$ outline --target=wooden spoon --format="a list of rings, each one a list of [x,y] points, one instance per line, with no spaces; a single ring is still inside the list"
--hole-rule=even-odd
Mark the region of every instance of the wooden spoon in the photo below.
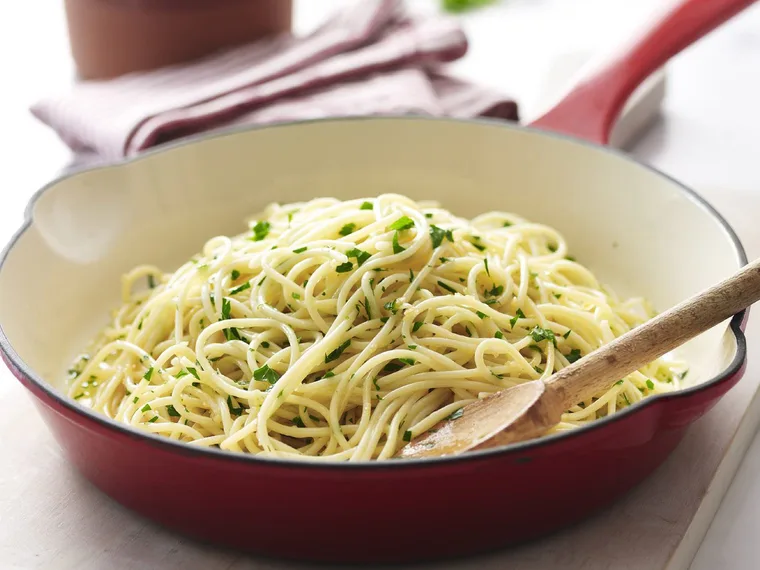
[[[535,380],[495,393],[464,407],[460,418],[441,422],[432,430],[417,437],[398,452],[396,457],[417,458],[458,454],[467,451],[505,445],[538,437],[557,424],[565,411],[575,405],[609,389],[615,382],[742,310],[760,299],[760,258],[717,285],[677,305],[559,371],[545,381]]]

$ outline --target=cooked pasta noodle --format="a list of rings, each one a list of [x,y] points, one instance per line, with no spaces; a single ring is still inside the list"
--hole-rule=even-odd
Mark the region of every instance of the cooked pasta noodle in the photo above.
[[[507,213],[489,212],[468,222],[431,203],[418,203],[401,195],[386,194],[373,199],[342,201],[326,198],[288,205],[273,204],[253,220],[245,234],[209,239],[200,254],[169,275],[152,266],[135,267],[123,280],[123,303],[106,329],[70,369],[69,396],[115,420],[189,444],[272,456],[352,461],[390,458],[408,441],[486,394],[551,374],[654,315],[643,299],[620,300],[569,254],[567,244],[556,230]],[[681,364],[660,359],[623,379],[603,393],[566,411],[557,430],[571,429],[613,413],[652,394],[675,390],[686,371]]]

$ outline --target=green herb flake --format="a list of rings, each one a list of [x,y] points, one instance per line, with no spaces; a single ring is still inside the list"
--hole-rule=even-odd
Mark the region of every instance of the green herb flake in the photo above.
[[[325,363],[328,363],[338,359],[345,350],[351,344],[351,339],[348,339],[331,352],[325,355]]]
[[[139,397],[137,396],[136,395],[133,399],[133,403],[137,403],[139,401]]]
[[[414,278],[414,274],[412,269],[410,267],[409,272],[410,283],[413,282]]]
[[[393,252],[394,254],[398,254],[406,250],[402,247],[399,244],[398,237],[399,233],[400,232],[396,231],[393,236],[392,242]]]
[[[544,371],[545,370],[538,366],[533,366],[534,369],[537,373],[542,374]]]
[[[336,272],[339,273],[345,273],[350,271],[354,268],[352,262],[349,261],[344,263],[337,266],[336,268]]]
[[[503,227],[510,227],[514,224],[512,222],[508,221],[504,221],[503,223]]]
[[[144,412],[149,411],[152,409],[149,403],[147,404],[146,404],[141,408],[141,412]]]
[[[354,232],[356,228],[356,224],[354,223],[348,223],[343,226],[339,231],[340,235],[345,236],[349,235]]]
[[[504,339],[504,336],[502,332],[497,330],[494,336],[498,339]]]
[[[441,245],[444,239],[448,239],[452,244],[454,241],[453,234],[452,230],[445,230],[434,225],[431,225],[429,232],[431,239],[432,243],[432,247],[435,249]],[[441,257],[442,263],[445,263],[444,258]]]
[[[385,303],[384,308],[389,311],[393,314],[395,315],[397,313],[398,309],[396,306],[396,300],[395,300]]]
[[[423,325],[424,323],[421,321],[417,322],[416,320],[413,324],[412,329],[413,332],[417,332]]]
[[[486,258],[484,258],[484,264],[485,270],[488,276],[490,277],[490,273],[488,263],[488,259]]]
[[[238,416],[242,414],[244,410],[243,406],[238,407],[234,407],[231,395],[228,395],[227,400],[227,402],[228,408],[231,414]]]
[[[403,441],[407,442],[411,441],[412,437],[412,433],[411,430],[406,430],[403,435]]]
[[[292,298],[298,300],[302,299],[301,298],[300,294],[296,292],[293,292],[292,294]]]
[[[537,325],[536,325],[530,333],[530,335],[536,343],[545,340],[551,341],[556,347],[556,339],[555,335],[553,331],[549,329],[545,329]]]
[[[407,365],[412,366],[416,363],[415,359],[409,358],[398,358],[399,361]]]
[[[378,383],[377,378],[374,378],[372,381],[373,385],[377,391],[380,391],[381,389]]]
[[[304,252],[307,251],[308,247],[306,246],[292,250],[294,254],[299,254]]]
[[[269,233],[271,226],[270,222],[264,221],[257,221],[253,228],[252,227],[253,236],[249,238],[252,241],[261,241],[265,239]]]
[[[230,291],[230,295],[234,295],[250,288],[251,286],[251,282],[247,282],[235,288]]]
[[[416,350],[417,346],[418,345],[409,345],[406,347],[410,350]]]
[[[470,242],[476,249],[482,252],[486,250],[486,247],[481,244]]]
[[[371,256],[371,254],[365,251],[355,248],[354,248],[346,252],[346,256],[349,258],[355,258],[359,267],[364,264]]]
[[[455,289],[444,282],[439,280],[437,283],[441,288],[451,293],[452,294],[456,294],[457,292]]]
[[[157,286],[154,275],[151,274],[147,276],[148,285],[150,289],[154,289]]]
[[[582,357],[580,349],[575,348],[570,351],[570,353],[565,358],[569,361],[567,362],[573,363],[580,359]]]
[[[240,273],[238,270],[234,269],[231,273],[231,278],[233,281],[238,279],[240,277]]]
[[[73,399],[77,400],[85,396],[85,394],[83,393],[81,393],[73,397],[75,398]]]
[[[492,289],[485,292],[485,296],[497,297],[502,295],[504,291],[504,286],[502,285],[498,286],[494,285]]]
[[[153,367],[150,367],[146,372],[143,377],[145,380],[150,381],[153,373],[154,369]]]
[[[557,246],[553,244],[549,244],[547,247],[550,252],[555,253],[557,250]]]
[[[464,413],[464,408],[459,408],[459,409],[455,411],[446,418],[448,420],[456,420],[462,417]]]
[[[622,378],[621,380],[620,380],[616,382],[615,381],[615,385],[623,385],[624,381]]]
[[[510,322],[511,328],[514,328],[519,318],[526,318],[525,315],[522,310],[518,308],[516,313],[514,317],[510,319]]]
[[[260,368],[256,369],[253,374],[254,379],[260,381],[266,381],[271,384],[275,384],[280,377],[280,375],[266,364],[265,364]]]
[[[292,418],[292,423],[296,425],[297,427],[301,428],[305,428],[306,426],[300,416],[296,416]]]
[[[157,421],[159,419],[158,416],[155,416],[148,420],[148,423],[153,423]]]
[[[311,414],[308,414],[308,416],[311,420],[315,422],[319,422],[320,420],[321,419]]]
[[[364,201],[360,207],[360,210],[373,210],[373,205],[371,202],[367,201]]]
[[[389,317],[381,317],[380,320],[382,323],[386,323],[389,319]]]
[[[323,378],[330,378],[335,376],[335,374],[333,371],[329,371],[324,374]]]
[[[628,397],[627,398],[627,394],[623,393],[623,397],[627,404],[628,406],[629,404],[630,407],[631,403]]]
[[[262,341],[264,342],[261,342],[261,347],[265,348],[265,349],[270,347],[270,343],[266,341]]]
[[[407,216],[403,216],[387,227],[390,230],[401,231],[406,230],[412,228],[415,224],[413,220]]]
[[[171,417],[181,417],[180,413],[176,411],[175,407],[172,405],[168,405],[167,408],[168,415]]]
[[[176,376],[177,379],[179,379],[189,374],[188,373],[186,370],[181,370]]]
[[[480,311],[476,311],[476,315],[481,319],[483,319],[487,318],[487,315],[484,313]]]
[[[575,257],[573,256],[567,255],[569,256],[565,256],[565,259],[572,262],[576,262],[577,261]]]
[[[653,390],[655,386],[651,379],[647,379],[646,384],[646,385],[649,390]]]

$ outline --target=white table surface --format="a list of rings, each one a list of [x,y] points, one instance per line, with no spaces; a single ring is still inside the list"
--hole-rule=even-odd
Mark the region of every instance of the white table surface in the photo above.
[[[760,255],[760,223],[749,205],[760,205],[760,144],[756,134],[760,129],[760,9],[757,5],[675,59],[668,68],[669,87],[661,118],[631,150],[634,155],[695,188],[720,188],[731,194],[733,206],[725,213],[743,239],[750,256]],[[467,57],[452,66],[459,74],[516,95],[526,117],[535,113],[546,71],[557,56],[579,49],[594,50],[609,46],[641,22],[660,4],[662,0],[504,0],[499,5],[462,17],[472,45]],[[52,86],[69,82],[72,66],[68,55],[61,2],[12,2],[2,10],[4,26],[0,39],[1,74],[0,105],[2,196],[0,203],[0,242],[5,242],[21,222],[24,206],[31,192],[50,179],[70,160],[68,150],[44,127],[36,123],[27,113],[28,104]],[[692,570],[739,570],[760,568],[760,437],[755,438],[692,564]],[[296,0],[296,28],[306,29],[322,18],[340,1]],[[11,389],[13,378],[3,369],[0,373],[0,394]],[[422,9],[434,9],[434,0],[413,0]],[[0,552],[11,548],[0,531]],[[3,510],[2,477],[0,473],[0,514]]]

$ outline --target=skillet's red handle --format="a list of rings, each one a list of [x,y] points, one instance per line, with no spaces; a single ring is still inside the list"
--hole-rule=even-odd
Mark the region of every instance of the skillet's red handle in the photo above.
[[[551,109],[531,124],[535,127],[572,135],[601,144],[607,144],[612,127],[630,96],[643,81],[672,57],[754,2],[756,0],[681,0],[657,21],[610,58],[593,75],[579,83],[559,102]]]

